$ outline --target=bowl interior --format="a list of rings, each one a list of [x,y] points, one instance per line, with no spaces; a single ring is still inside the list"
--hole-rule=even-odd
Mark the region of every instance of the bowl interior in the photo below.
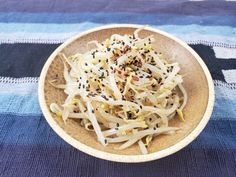
[[[169,122],[171,126],[181,127],[182,129],[175,134],[171,135],[161,135],[155,138],[148,149],[150,153],[165,149],[177,143],[187,136],[198,124],[201,120],[205,112],[207,106],[209,94],[208,87],[208,83],[203,70],[199,63],[189,51],[177,42],[161,34],[147,30],[140,31],[140,36],[143,37],[153,34],[156,41],[154,45],[155,50],[164,54],[168,61],[180,63],[181,68],[181,72],[184,76],[184,82],[183,84],[188,94],[188,101],[186,106],[184,109],[185,122],[181,122],[178,118],[173,119]],[[51,118],[55,120],[60,127],[68,134],[80,142],[95,149],[116,154],[121,154],[132,155],[141,154],[138,145],[134,145],[127,149],[123,150],[115,150],[114,146],[118,148],[119,144],[111,144],[105,147],[104,147],[98,142],[94,132],[90,132],[81,127],[78,121],[70,119],[66,125],[61,118],[51,113]],[[85,53],[88,49],[87,46],[87,42],[95,39],[99,41],[103,41],[114,33],[121,34],[132,34],[135,28],[129,27],[121,27],[117,28],[112,28],[99,30],[85,35],[76,39],[60,51],[69,56],[77,52]],[[65,101],[66,96],[62,90],[53,87],[47,82],[54,78],[57,74],[61,83],[64,83],[63,74],[63,65],[60,59],[56,56],[50,65],[47,71],[44,86],[44,90],[47,107],[49,110],[49,105],[54,102],[61,104]]]

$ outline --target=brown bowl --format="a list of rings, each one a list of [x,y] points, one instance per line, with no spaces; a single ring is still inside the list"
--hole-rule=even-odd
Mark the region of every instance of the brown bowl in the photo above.
[[[214,88],[211,76],[206,66],[200,57],[184,42],[162,31],[153,28],[147,27],[139,33],[143,37],[150,35],[154,35],[155,40],[154,47],[158,52],[162,52],[169,61],[174,61],[179,63],[181,67],[181,73],[186,75],[183,83],[188,95],[188,101],[184,111],[186,121],[182,122],[178,119],[173,119],[169,122],[171,126],[181,127],[181,130],[172,135],[162,135],[155,138],[149,149],[149,154],[145,155],[141,155],[138,145],[134,145],[127,149],[123,150],[115,150],[116,145],[112,144],[105,147],[98,142],[95,133],[85,130],[77,121],[70,119],[66,125],[61,118],[50,112],[49,105],[54,102],[61,104],[63,103],[66,97],[64,92],[51,86],[48,81],[54,78],[57,73],[61,82],[64,82],[63,75],[63,65],[57,54],[62,52],[69,56],[77,52],[81,52],[82,53],[87,51],[87,43],[92,40],[103,41],[114,33],[121,34],[132,34],[134,30],[142,26],[136,25],[111,25],[93,29],[79,34],[71,38],[57,48],[48,59],[44,66],[40,76],[39,87],[39,100],[41,108],[46,119],[49,124],[57,134],[67,142],[76,148],[86,153],[96,157],[108,160],[122,162],[143,162],[158,159],[174,153],[186,146],[196,138],[206,125],[212,113],[214,101]]]

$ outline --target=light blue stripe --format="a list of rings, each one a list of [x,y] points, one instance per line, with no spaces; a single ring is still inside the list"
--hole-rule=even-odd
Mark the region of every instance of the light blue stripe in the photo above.
[[[17,32],[34,33],[64,33],[79,32],[84,31],[91,28],[101,26],[104,24],[85,22],[81,22],[83,23],[69,24],[53,24],[35,23],[0,23],[0,29],[1,33],[13,33]]]
[[[84,31],[91,28],[101,26],[105,24],[86,22],[82,22],[84,23],[70,24],[53,24],[31,23],[0,23],[0,29],[1,33],[13,33],[17,32],[34,33],[68,33],[79,32]],[[191,24],[193,25],[152,25],[152,27],[157,28],[170,33],[181,34],[193,33],[197,33],[207,35],[207,34],[211,35],[228,36],[235,36],[236,38],[236,28],[228,26],[205,26],[197,25]]]
[[[11,13],[0,13],[0,22],[5,22],[12,23],[10,22],[25,23],[80,23],[84,22],[103,23],[107,24],[110,23],[135,23],[139,24],[160,25],[165,25],[169,24],[182,25],[197,24],[202,25],[215,26],[217,25],[222,26],[236,26],[236,20],[235,16],[191,16],[171,14],[149,13],[139,13],[117,12],[109,13],[111,12],[102,13],[104,12],[94,13],[89,12],[79,13],[23,13],[13,12]]]
[[[3,90],[3,86],[2,89],[0,93],[0,113],[10,113],[18,115],[40,115],[41,111],[39,105],[37,95],[37,83],[24,83],[26,84],[21,84],[20,89],[23,90],[28,90],[22,95],[19,91],[19,87],[14,87],[15,89],[15,93],[13,93],[13,88],[8,88],[8,86],[13,86],[8,84],[7,83]],[[215,87],[216,97],[214,111],[212,117],[213,120],[220,120],[225,119],[232,120],[236,120],[236,111],[235,107],[236,103],[236,89],[230,88],[225,84],[220,84],[218,83],[223,83],[218,81]]]
[[[216,85],[215,88],[215,103],[213,112],[212,117],[212,119],[220,120],[223,119],[230,119],[236,120],[236,87],[232,88],[226,87],[226,83],[225,85]]]
[[[22,96],[23,95],[14,94],[0,94],[0,113],[10,113],[18,115],[41,115],[42,113],[38,102],[38,98],[37,94],[26,95]]]

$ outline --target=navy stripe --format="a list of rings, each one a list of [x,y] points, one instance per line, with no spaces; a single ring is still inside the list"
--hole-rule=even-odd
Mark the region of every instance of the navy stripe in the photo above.
[[[224,26],[236,26],[236,20],[235,16],[189,16],[183,15],[163,14],[157,13],[153,14],[145,13],[142,14],[138,13],[132,13],[126,12],[120,13],[116,12],[112,13],[103,13],[97,12],[99,13],[0,13],[0,22],[6,22],[11,23],[9,22],[26,23],[75,23],[90,22],[106,24],[111,23],[135,23],[139,24],[160,25],[165,25],[169,24],[174,25],[184,25],[195,24],[211,26],[221,25]]]
[[[0,47],[0,75],[8,77],[38,77],[45,62],[50,55],[60,44],[33,44],[25,43],[27,44],[18,43],[16,44],[1,44]],[[222,72],[222,68],[223,70],[232,69],[236,69],[236,60],[234,59],[221,60],[216,58],[212,47],[199,44],[197,45],[190,45],[202,58],[208,67],[213,77],[213,79],[218,80],[225,81]]]
[[[50,55],[59,45],[60,44],[52,44],[48,45],[44,44],[31,44],[27,43],[29,44],[1,44],[0,47],[0,75],[2,76],[17,77],[34,77],[39,76],[42,68],[47,59]]]
[[[0,172],[1,176],[13,176],[17,174],[17,176],[58,176],[80,176],[91,177],[95,176],[100,177],[121,177],[125,176],[134,177],[138,174],[143,177],[162,176],[200,176],[231,177],[236,175],[235,161],[236,155],[236,138],[236,121],[210,121],[206,128],[196,140],[188,146],[179,152],[163,159],[143,164],[125,164],[109,162],[89,156],[73,148],[56,135],[46,122],[42,116],[28,116],[6,115],[0,115],[1,120],[0,123],[1,132],[0,137]],[[191,172],[186,170],[191,168]]]
[[[199,44],[200,45],[191,45],[191,46],[200,56],[204,61],[208,67],[208,68],[210,71],[214,80],[218,80],[225,81],[224,76],[222,72],[222,70],[235,69],[236,69],[236,60],[234,59],[226,59],[228,60],[222,59],[217,59],[215,55],[214,51],[212,47]]]
[[[215,15],[213,14],[222,15],[236,15],[236,3],[232,2],[212,1],[189,2],[177,1],[161,1],[149,0],[147,1],[133,0],[132,3],[127,3],[127,1],[113,0],[107,1],[93,0],[89,1],[85,0],[75,1],[70,1],[69,4],[67,0],[53,1],[43,0],[37,1],[36,5],[34,0],[24,0],[24,3],[20,3],[16,0],[7,1],[1,0],[0,3],[1,4],[0,9],[1,12],[63,12],[98,12],[96,11],[105,12],[140,12],[157,13],[155,12],[164,13],[169,13],[189,15]]]
[[[117,163],[96,159],[81,152],[71,147],[63,147],[59,146],[53,147],[47,145],[31,146],[18,146],[8,145],[1,148],[0,160],[1,160],[0,172],[2,177],[17,177],[21,176],[48,177],[66,177],[64,176],[74,177],[137,177],[137,175],[143,177],[154,177],[158,176],[181,177],[189,176],[206,177],[212,176],[217,177],[232,177],[236,176],[235,160],[236,156],[236,150],[208,149],[194,150],[187,148],[177,153],[166,158],[147,163],[133,164]]]

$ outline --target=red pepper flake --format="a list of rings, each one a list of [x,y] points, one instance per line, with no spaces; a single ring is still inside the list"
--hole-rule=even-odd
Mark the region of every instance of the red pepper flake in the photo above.
[[[136,81],[139,81],[139,77],[135,75],[131,77],[133,78],[132,79]]]

